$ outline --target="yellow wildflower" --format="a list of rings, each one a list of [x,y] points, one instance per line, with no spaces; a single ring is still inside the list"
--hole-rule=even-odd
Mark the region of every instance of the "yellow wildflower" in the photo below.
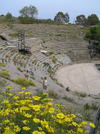
[[[72,125],[76,127],[77,126],[79,125],[75,122],[72,122]]]
[[[25,92],[25,95],[30,95],[32,93],[30,92]]]
[[[27,88],[23,87],[22,90],[25,90]]]
[[[26,126],[29,122],[28,120],[23,120],[23,122]]]
[[[37,128],[41,131],[42,131],[42,128],[40,127]]]
[[[13,87],[9,86],[6,86],[7,89],[11,89]]]
[[[65,118],[66,123],[67,122],[71,122],[73,120],[69,118]]]
[[[49,122],[45,121],[45,118],[44,121],[41,121],[42,126],[48,128],[48,123]]]
[[[21,110],[26,110],[26,111],[30,110],[30,108],[26,106],[24,106],[19,109]]]
[[[36,130],[37,131],[33,131],[32,134],[41,134],[41,132],[40,132]]]
[[[33,116],[31,115],[27,113],[27,114],[24,115],[25,117],[30,118]]]
[[[50,102],[47,103],[48,106],[51,106],[54,105]]]
[[[52,128],[51,126],[47,128],[48,132],[53,133],[54,133],[54,131],[53,126]]]
[[[14,96],[14,99],[19,99],[19,96]]]
[[[19,92],[19,94],[23,94],[25,92]]]
[[[22,129],[27,131],[31,129],[30,128],[26,126],[25,125]]]
[[[89,130],[84,131],[88,133],[89,133]]]
[[[4,124],[10,123],[9,122],[9,120],[5,120],[1,123]]]
[[[14,126],[15,123],[13,122],[8,125],[13,126]]]
[[[35,100],[40,100],[41,97],[37,96],[36,96],[31,97]]]
[[[93,123],[89,123],[92,128],[95,128],[95,125]]]
[[[39,123],[40,121],[40,119],[35,118],[32,120],[36,123]]]
[[[58,118],[62,119],[66,116],[62,113],[58,113],[57,116]]]
[[[53,113],[54,112],[54,108],[49,108],[49,113]]]
[[[40,134],[45,134],[44,130],[43,132],[42,130]]]
[[[40,109],[40,105],[34,105],[33,108],[35,111],[39,111]]]
[[[77,131],[81,133],[83,133],[83,129],[82,128],[78,128]]]
[[[48,93],[43,93],[43,95],[48,95]]]
[[[6,104],[10,102],[8,100],[4,100],[3,104]]]
[[[87,122],[82,121],[79,125],[80,127],[83,126],[87,125]]]
[[[20,132],[21,128],[17,125],[15,126],[14,127],[14,131],[16,132]]]
[[[9,93],[8,94],[9,96],[13,96],[13,94]]]

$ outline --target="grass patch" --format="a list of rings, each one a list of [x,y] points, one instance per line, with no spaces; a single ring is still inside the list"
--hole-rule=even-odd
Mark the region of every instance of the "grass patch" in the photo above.
[[[70,102],[74,102],[73,98],[70,98],[66,96],[65,95],[62,99],[66,100]]]
[[[53,73],[49,68],[48,70],[47,70],[50,75]]]
[[[35,77],[30,75],[30,78],[34,80],[35,80]]]
[[[6,83],[6,80],[1,80],[0,78],[0,87],[4,87]]]
[[[57,59],[58,58],[53,57],[52,62],[55,63],[56,63]]]
[[[47,52],[47,56],[48,54],[49,56],[55,53],[52,51],[49,52]]]
[[[16,68],[21,72],[25,71],[20,68],[20,67]]]
[[[9,72],[5,71],[2,71],[1,74],[1,76],[11,77],[10,76]]]
[[[47,62],[42,63],[44,64],[44,68],[46,66],[49,66],[51,64]]]
[[[5,67],[4,63],[0,63],[0,66]]]
[[[48,96],[54,98],[55,99],[59,99],[59,97],[57,93],[52,90],[48,90]]]
[[[85,111],[81,114],[83,115],[83,119],[87,121],[91,121],[92,120],[91,115],[91,113],[87,111]]]
[[[82,92],[77,92],[76,90],[75,94],[80,97],[86,97],[87,94]]]
[[[27,86],[32,86],[36,87],[36,85],[33,81],[25,79],[26,78],[18,78],[14,80],[14,82],[22,86],[29,87]]]
[[[18,33],[10,33],[9,36],[13,37],[18,38]]]
[[[84,110],[89,110],[90,108],[90,106],[87,102],[84,106]]]

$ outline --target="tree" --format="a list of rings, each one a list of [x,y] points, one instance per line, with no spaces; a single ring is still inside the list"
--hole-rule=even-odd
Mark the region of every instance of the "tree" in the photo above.
[[[65,13],[65,16],[64,21],[67,23],[69,23],[70,18],[68,13]]]
[[[11,19],[12,18],[12,14],[8,12],[5,17],[7,19]]]
[[[33,17],[38,14],[38,11],[36,7],[31,5],[29,7],[29,16],[30,14],[31,18],[35,18]]]
[[[58,12],[56,16],[54,18],[55,21],[58,22],[63,22],[63,23],[67,22],[68,24],[69,20],[69,14],[67,13],[63,14],[63,12]]]
[[[91,14],[93,15],[89,15],[87,19],[87,24],[90,25],[97,25],[95,24],[99,23],[99,19],[96,14]]]
[[[29,18],[28,17],[34,18],[34,16],[38,14],[38,12],[35,6],[30,5],[29,7],[27,6],[23,7],[19,12],[21,15],[21,17]]]
[[[85,25],[86,19],[85,15],[80,15],[76,17],[76,19],[75,23],[79,25]]]
[[[64,15],[63,12],[58,12],[54,19],[56,22],[63,22]]]

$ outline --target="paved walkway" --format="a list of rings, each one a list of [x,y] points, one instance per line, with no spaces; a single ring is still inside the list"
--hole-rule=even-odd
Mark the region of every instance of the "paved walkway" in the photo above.
[[[77,91],[82,92],[82,91],[90,94],[97,94],[97,96],[100,92],[100,74],[96,68],[94,63],[86,63],[82,64],[76,64],[68,66],[63,67],[58,69],[56,73],[55,72],[55,77],[58,81],[58,82],[63,84],[65,88],[68,87],[73,91]]]

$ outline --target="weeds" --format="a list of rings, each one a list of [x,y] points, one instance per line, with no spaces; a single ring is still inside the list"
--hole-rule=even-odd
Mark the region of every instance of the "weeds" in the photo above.
[[[65,95],[62,99],[66,100],[73,103],[74,102],[73,98],[70,98],[66,96]]]
[[[0,78],[0,87],[4,87],[6,83],[6,81],[5,80],[1,80]]]
[[[8,77],[10,77],[10,74],[6,71],[2,71],[1,74],[1,76]]]
[[[21,72],[25,71],[20,68],[20,67],[16,68]]]
[[[30,78],[34,80],[35,80],[35,77],[30,75]]]
[[[0,66],[4,67],[6,66],[2,63],[0,63]]]
[[[48,90],[48,96],[54,98],[55,99],[59,99],[59,97],[57,93],[52,90]]]
[[[29,87],[27,86],[32,86],[36,87],[36,84],[30,80],[28,80],[24,78],[16,78],[18,79],[14,80],[14,82],[22,86]]]
[[[76,90],[75,94],[80,97],[86,97],[86,93],[81,92],[77,92]]]
[[[53,56],[52,62],[55,63],[56,63],[57,59],[54,57]]]

